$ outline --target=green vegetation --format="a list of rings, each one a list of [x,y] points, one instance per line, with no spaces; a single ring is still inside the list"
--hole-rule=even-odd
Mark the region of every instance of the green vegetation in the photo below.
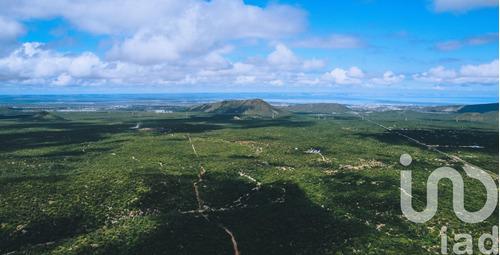
[[[65,119],[61,117],[50,113],[46,111],[40,111],[42,112],[38,112],[31,116],[29,118],[30,121],[52,121],[59,120],[63,120]]]
[[[224,101],[215,103],[198,105],[193,106],[189,108],[189,111],[195,111],[200,112],[213,113],[225,115],[243,115],[266,116],[280,116],[289,115],[289,112],[280,108],[273,106],[266,102],[260,99],[253,99],[251,100],[236,100]]]
[[[492,104],[488,104],[466,105],[460,105],[440,106],[424,107],[423,110],[430,112],[446,112],[451,113],[449,112],[458,113],[464,113],[473,112],[482,113],[493,112],[497,112],[497,116],[498,114],[499,108],[499,104],[497,103],[490,103]]]
[[[336,113],[343,113],[349,111],[349,110],[350,109],[345,106],[340,104],[330,103],[318,103],[314,104],[298,104],[287,107],[285,109],[292,112],[303,113],[325,113],[329,114]]]
[[[317,114],[288,115],[274,118],[268,113],[278,110],[254,100],[259,106],[260,117],[250,116],[254,108],[236,112],[225,103],[195,108],[206,112],[160,114],[128,111],[27,113],[3,109],[0,114],[0,253],[57,254],[234,254],[231,238],[223,227],[231,231],[242,254],[423,254],[440,252],[440,227],[448,226],[449,253],[454,242],[452,233],[466,233],[473,236],[476,244],[480,234],[491,232],[492,226],[498,225],[498,209],[487,221],[476,224],[465,224],[453,213],[451,181],[442,181],[438,213],[429,221],[423,224],[412,223],[403,216],[400,207],[400,170],[413,170],[413,201],[416,211],[425,209],[426,188],[423,184],[434,168],[450,166],[460,171],[463,164],[407,139],[395,132],[404,134],[488,170],[498,173],[498,121],[456,121],[456,114],[439,114],[399,111],[352,114],[323,114],[319,120]],[[485,202],[485,191],[481,183],[464,175],[466,210],[478,211]],[[399,164],[399,156],[408,152],[413,158],[413,163],[406,167]],[[320,149],[323,156],[305,153],[309,148]],[[196,198],[194,185],[198,188],[200,201]],[[482,149],[461,146],[480,145]],[[391,128],[385,130],[374,122]]]
[[[498,112],[499,110],[499,104],[497,103],[493,103],[491,104],[487,104],[471,105],[467,105],[462,108],[458,111],[459,113],[474,112],[482,113],[491,112]]]

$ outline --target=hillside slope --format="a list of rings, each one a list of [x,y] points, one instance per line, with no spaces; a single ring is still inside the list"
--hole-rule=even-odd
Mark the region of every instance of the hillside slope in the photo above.
[[[273,106],[266,102],[261,99],[254,99],[250,100],[235,100],[225,101],[208,104],[197,105],[189,107],[189,111],[194,111],[211,113],[215,113],[227,115],[247,115],[270,116],[281,116],[288,115],[291,113],[278,107]]]
[[[499,104],[497,103],[492,103],[490,104],[485,104],[471,105],[467,105],[462,108],[459,111],[458,109],[458,113],[464,113],[471,112],[484,113],[494,111],[499,111]]]
[[[65,119],[59,116],[53,114],[46,111],[39,111],[41,112],[37,112],[33,115],[29,117],[29,120],[34,121],[48,121],[65,120]]]
[[[459,113],[466,113],[471,112],[484,113],[494,111],[499,111],[499,103],[489,103],[491,104],[487,104],[465,105],[458,105],[440,106],[436,106],[424,107],[423,110],[429,112],[438,112]]]

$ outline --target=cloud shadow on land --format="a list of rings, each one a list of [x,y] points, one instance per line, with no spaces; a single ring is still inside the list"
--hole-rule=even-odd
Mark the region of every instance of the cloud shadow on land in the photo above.
[[[74,192],[68,183],[72,182],[68,175],[53,175],[49,176],[31,176],[13,177],[0,179],[0,192],[7,194],[15,189],[20,189],[19,185],[27,183],[24,187],[25,191],[14,191],[28,201],[15,202],[8,198],[3,206],[4,211],[0,210],[0,220],[6,227],[2,226],[0,233],[0,253],[15,251],[21,252],[35,248],[39,252],[43,251],[48,252],[54,249],[66,239],[71,238],[94,231],[100,227],[104,220],[96,216],[91,208],[81,203],[75,203],[73,199],[75,198]],[[59,200],[60,196],[71,201]],[[21,217],[18,213],[25,214]],[[30,219],[25,222],[25,218]]]
[[[15,130],[15,132],[5,133],[0,134],[0,152],[8,152],[27,148],[34,149],[69,145],[82,143],[99,141],[106,138],[110,134],[120,133],[129,131],[131,126],[136,125],[131,122],[124,122],[120,124],[94,123],[73,122],[63,121],[48,121],[46,122],[18,122],[11,124],[2,125],[2,128],[9,130]],[[46,129],[44,130],[35,130],[37,129]]]
[[[197,202],[194,192],[193,184],[198,178],[195,174],[178,176],[159,174],[138,174],[135,178],[140,178],[152,189],[140,197],[135,205],[142,211],[156,212],[149,216],[154,220],[155,229],[142,235],[127,247],[119,243],[109,244],[104,251],[151,254],[234,254],[231,238],[218,224],[224,225],[234,234],[241,254],[320,254],[326,251],[339,251],[343,249],[347,239],[361,237],[368,229],[362,222],[341,217],[312,202],[296,184],[278,182],[263,185],[259,190],[252,190],[256,185],[234,175],[213,173],[207,172],[199,187],[200,197],[209,208],[206,212],[211,222],[206,221],[198,212],[180,213],[197,209]],[[218,210],[223,207],[230,208],[224,211]]]
[[[142,122],[144,127],[160,128],[169,129],[174,133],[182,132],[197,133],[227,128],[240,129],[280,126],[287,127],[306,127],[314,125],[315,123],[311,121],[298,120],[294,120],[289,117],[278,118],[274,119],[268,118],[234,120],[234,115],[210,115],[208,116],[192,116],[188,118],[165,119],[155,120],[146,120]],[[212,124],[205,124],[210,123]]]
[[[447,145],[451,148],[456,148],[460,146],[467,146],[478,145],[484,147],[483,151],[490,153],[498,153],[498,147],[499,141],[497,132],[477,130],[465,130],[443,129],[431,129],[427,130],[396,130],[397,132],[408,136],[428,145],[440,145],[439,150],[447,150]],[[415,142],[411,141],[404,137],[394,132],[385,132],[381,133],[366,134],[362,133],[358,134],[361,138],[373,138],[383,143],[390,145],[398,145],[404,143],[409,143],[413,145],[418,146]]]

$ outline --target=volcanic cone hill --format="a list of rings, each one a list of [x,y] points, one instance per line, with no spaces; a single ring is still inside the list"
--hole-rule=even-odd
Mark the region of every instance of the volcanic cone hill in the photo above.
[[[269,116],[277,116],[275,117],[290,115],[290,112],[282,109],[278,107],[273,106],[266,102],[261,99],[253,99],[249,100],[235,100],[223,101],[214,103],[191,106],[188,111],[193,111],[210,113],[214,113],[226,115],[246,115]]]

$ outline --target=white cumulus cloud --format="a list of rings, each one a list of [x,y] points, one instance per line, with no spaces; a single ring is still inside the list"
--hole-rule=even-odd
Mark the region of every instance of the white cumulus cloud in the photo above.
[[[363,78],[364,76],[364,74],[361,69],[355,66],[351,66],[347,71],[347,75],[350,77],[355,78]]]
[[[152,25],[138,29],[131,38],[115,45],[108,55],[111,59],[125,60],[143,64],[152,63],[152,64],[179,59],[184,56],[196,56],[204,54],[210,51],[229,40],[247,38],[257,38],[272,39],[285,37],[303,30],[305,22],[303,11],[285,6],[274,6],[263,8],[247,5],[238,0],[217,0],[212,2],[198,1],[192,1],[167,20],[159,19],[159,24]]]
[[[39,18],[45,19],[60,16],[72,23],[80,29],[94,34],[131,35],[144,28],[172,30],[186,27],[186,22],[197,24],[199,31],[209,28],[220,27],[219,31],[208,29],[218,34],[229,34],[233,33],[237,36],[270,37],[275,38],[304,28],[306,20],[306,13],[300,9],[285,5],[271,5],[265,8],[245,4],[242,0],[216,0],[208,2],[200,0],[150,0],[146,1],[126,0],[110,0],[106,1],[96,0],[79,1],[69,0],[61,0],[53,1],[48,4],[46,0],[18,0],[14,2],[8,1],[0,1],[0,8],[10,16],[24,19]]]
[[[25,43],[18,49],[13,52],[8,56],[0,59],[0,75],[8,75],[19,79],[32,78],[42,78],[54,76],[58,76],[64,72],[74,77],[81,78],[91,78],[98,75],[98,72],[105,66],[97,56],[89,52],[85,52],[80,55],[74,56],[70,56],[54,51],[42,49],[43,44],[35,42],[33,43]]]
[[[477,65],[466,65],[461,67],[459,71],[453,69],[447,70],[444,66],[440,66],[433,68],[431,68],[428,72],[424,72],[420,74],[414,74],[413,79],[420,82],[436,83],[449,84],[491,84],[498,83],[499,79],[499,60],[495,60],[490,63],[488,63]]]
[[[361,84],[362,82],[362,78],[364,77],[364,73],[358,67],[354,66],[353,66],[346,70],[345,70],[341,68],[336,68],[334,69],[330,72],[325,73],[322,77],[323,80],[329,82],[340,85]]]
[[[294,66],[298,65],[302,63],[302,60],[297,56],[288,48],[284,45],[282,44],[278,44],[273,52],[268,55],[267,60],[271,65],[287,67],[288,66]]]
[[[67,54],[48,49],[42,43],[34,42],[26,43],[5,57],[0,58],[0,80],[7,80],[12,84],[50,84],[56,86],[101,86],[106,84],[117,85],[164,85],[187,84],[209,84],[228,85],[237,84],[244,86],[254,84],[274,86],[281,86],[285,84],[318,84],[318,80],[307,75],[298,76],[294,73],[325,67],[327,61],[314,59],[304,60],[296,55],[284,45],[278,46],[265,58],[254,57],[257,62],[232,62],[220,55],[227,50],[219,49],[185,60],[172,60],[172,62],[143,65],[132,62],[117,60],[102,59],[90,52]],[[351,69],[352,75],[356,76],[356,69]]]
[[[305,60],[300,57],[296,55],[287,47],[283,44],[278,44],[273,52],[270,53],[267,57],[267,64],[272,68],[283,70],[308,70],[321,69],[325,67],[328,61],[327,59],[318,59],[314,58],[307,60]]]
[[[33,43],[25,43],[9,55],[0,59],[0,77],[10,77],[10,79],[20,81],[35,81],[43,83],[50,83],[54,85],[68,85],[71,78],[82,79],[93,79],[102,77],[105,72],[106,64],[101,61],[97,56],[90,52],[85,52],[79,55],[66,55],[62,53],[50,50],[43,49],[43,44],[35,42]]]
[[[0,9],[14,19],[19,20],[62,18],[80,30],[93,34],[111,35],[116,41],[107,55],[111,60],[121,60],[141,64],[156,64],[179,59],[183,57],[195,57],[206,54],[217,48],[222,47],[230,40],[259,38],[264,39],[278,39],[295,35],[305,29],[307,24],[305,11],[288,5],[272,4],[264,8],[245,4],[242,0],[216,0],[212,1],[194,0],[153,0],[147,1],[125,0],[111,0],[107,1],[95,0],[82,1],[62,0],[54,1],[49,4],[43,0],[20,0],[13,3],[6,1],[0,1]],[[5,37],[17,37],[21,31],[19,24],[0,18],[0,25],[3,30],[0,34],[0,38]]]
[[[392,71],[386,71],[383,75],[382,77],[376,77],[371,79],[371,82],[378,84],[390,84],[399,83],[403,81],[405,77],[405,76],[401,74],[399,75],[394,74]]]
[[[0,41],[9,40],[14,40],[19,36],[25,33],[25,29],[23,25],[16,21],[13,21],[0,16]]]
[[[55,80],[50,84],[54,85],[61,86],[69,85],[72,79],[73,78],[69,75],[65,73],[59,75],[56,80]]]

